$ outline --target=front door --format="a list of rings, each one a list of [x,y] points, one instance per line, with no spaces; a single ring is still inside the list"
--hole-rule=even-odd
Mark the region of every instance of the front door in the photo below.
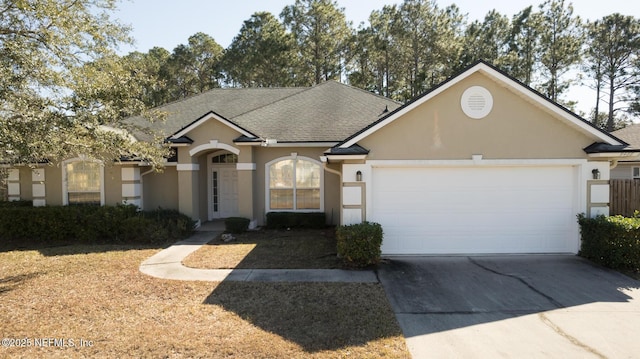
[[[233,217],[238,215],[238,178],[236,166],[228,156],[227,157],[228,162],[219,161],[217,160],[224,155],[214,156],[214,161],[210,161],[209,172],[209,187],[208,191],[209,215],[209,220],[223,218]]]

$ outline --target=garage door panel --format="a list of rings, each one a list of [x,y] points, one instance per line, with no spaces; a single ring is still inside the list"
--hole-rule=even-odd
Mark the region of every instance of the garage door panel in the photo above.
[[[576,190],[575,186],[576,172],[573,167],[499,167],[492,168],[374,168],[373,175],[371,220],[382,224],[385,232],[383,254],[426,254],[571,252],[576,250]]]

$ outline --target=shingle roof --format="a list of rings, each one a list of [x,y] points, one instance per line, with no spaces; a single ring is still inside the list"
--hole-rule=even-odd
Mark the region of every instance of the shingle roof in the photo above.
[[[640,149],[640,124],[634,124],[621,129],[616,131],[611,132],[611,136],[612,135],[622,140],[630,145],[631,148]]]
[[[356,88],[333,81],[328,81],[315,86],[306,88],[270,88],[216,89],[179,101],[156,108],[168,113],[166,121],[150,124],[151,128],[162,131],[168,136],[177,132],[204,115],[212,111],[246,130],[263,138],[275,139],[279,142],[313,142],[340,141],[376,120],[382,115],[399,107],[401,103]],[[133,121],[142,125],[142,120],[138,118]]]
[[[166,120],[151,123],[139,117],[132,118],[130,121],[140,126],[162,132],[166,136],[173,134],[209,112],[216,112],[229,119],[287,97],[306,90],[306,88],[225,88],[223,89],[213,89],[206,92],[160,106],[154,109],[167,113]]]
[[[259,135],[264,138],[276,139],[280,142],[311,141],[339,141],[375,121],[382,115],[397,108],[400,104],[392,100],[349,86],[333,81],[328,81],[296,94],[258,109],[230,119],[240,126]]]

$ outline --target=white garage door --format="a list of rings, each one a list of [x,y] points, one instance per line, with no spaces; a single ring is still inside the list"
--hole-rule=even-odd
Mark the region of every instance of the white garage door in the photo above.
[[[462,254],[485,253],[564,253],[577,251],[579,239],[576,218],[578,212],[577,171],[573,166],[561,167],[388,168],[373,168],[371,210],[368,219],[382,224],[384,232],[383,254]]]

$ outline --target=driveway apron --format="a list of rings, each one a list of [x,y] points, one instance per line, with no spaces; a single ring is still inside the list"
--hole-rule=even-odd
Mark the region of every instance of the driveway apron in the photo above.
[[[471,357],[476,358],[551,357],[574,358],[631,358],[640,356],[640,282],[615,272],[594,265],[576,256],[552,255],[529,256],[425,257],[395,257],[379,267],[379,277],[406,338],[408,347],[415,358]]]

